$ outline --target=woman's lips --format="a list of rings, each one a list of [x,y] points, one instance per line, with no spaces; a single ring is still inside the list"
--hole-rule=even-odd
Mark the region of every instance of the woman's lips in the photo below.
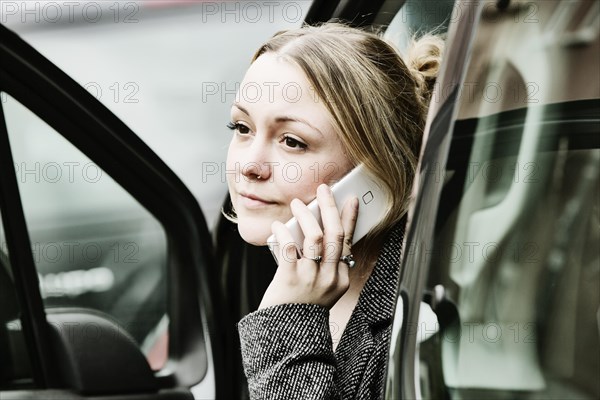
[[[262,208],[272,205],[276,204],[276,202],[270,201],[251,194],[241,193],[240,194],[241,201],[245,208],[251,209]]]

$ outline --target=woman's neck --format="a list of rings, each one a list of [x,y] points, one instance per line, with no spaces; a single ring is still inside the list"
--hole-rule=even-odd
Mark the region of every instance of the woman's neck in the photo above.
[[[359,252],[359,248],[355,248],[356,252],[355,256],[356,266],[349,270],[350,286],[346,292],[334,305],[330,310],[330,315],[329,319],[334,351],[336,350],[338,344],[341,339],[344,330],[357,304],[362,290],[374,269],[377,257],[365,257],[364,252]]]
[[[352,253],[356,262],[355,267],[349,270],[350,284],[352,288],[353,282],[359,283],[360,282],[364,283],[370,276],[373,270],[382,246],[381,241],[376,239],[368,242],[362,240],[355,244],[352,249]]]

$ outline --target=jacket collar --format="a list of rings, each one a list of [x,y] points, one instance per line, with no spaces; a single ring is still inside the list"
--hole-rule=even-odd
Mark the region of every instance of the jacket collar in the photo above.
[[[366,321],[372,331],[378,330],[379,327],[385,327],[392,321],[394,312],[399,273],[399,268],[401,257],[401,250],[406,220],[404,217],[390,232],[383,246],[372,273],[361,292],[357,306],[364,313]]]

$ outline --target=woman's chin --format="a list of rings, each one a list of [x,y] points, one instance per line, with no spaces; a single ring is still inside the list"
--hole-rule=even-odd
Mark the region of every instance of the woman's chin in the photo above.
[[[266,246],[268,237],[272,234],[270,227],[267,229],[259,229],[255,226],[247,226],[247,224],[239,223],[238,221],[238,230],[243,240],[248,243],[257,246]]]

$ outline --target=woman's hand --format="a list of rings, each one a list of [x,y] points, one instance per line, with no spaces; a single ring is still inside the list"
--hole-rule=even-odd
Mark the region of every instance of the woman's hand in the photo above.
[[[298,258],[297,249],[291,234],[285,225],[277,220],[272,225],[272,231],[275,236],[277,244],[275,250],[278,261],[278,268],[262,299],[259,309],[275,305],[289,303],[311,303],[331,308],[347,290],[349,286],[349,266],[339,259],[351,253],[352,239],[358,213],[358,199],[354,198],[346,202],[340,215],[329,186],[323,184],[318,187],[317,198],[323,225],[323,229],[304,203],[295,198],[291,203],[291,211],[296,218],[305,236],[302,257]],[[313,259],[322,256],[320,263]]]

